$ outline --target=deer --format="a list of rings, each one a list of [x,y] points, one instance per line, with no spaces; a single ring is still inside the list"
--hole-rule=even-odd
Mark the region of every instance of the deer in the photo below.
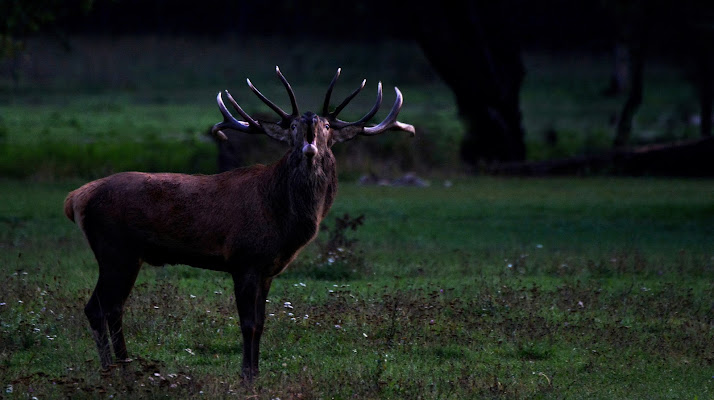
[[[259,164],[210,175],[194,175],[169,173],[120,172],[88,183],[69,193],[64,201],[64,211],[67,217],[78,225],[95,256],[99,269],[97,283],[84,309],[99,354],[102,370],[107,371],[114,367],[110,347],[111,343],[117,363],[130,363],[122,327],[124,306],[144,262],[156,266],[182,264],[231,274],[243,343],[242,378],[249,383],[258,375],[259,348],[266,317],[266,301],[273,279],[281,273],[315,237],[336,196],[338,185],[336,163],[331,147],[359,136],[374,136],[389,131],[405,131],[415,136],[414,126],[397,121],[403,102],[402,93],[395,87],[396,99],[388,115],[378,125],[366,126],[378,111],[382,101],[382,83],[377,84],[377,99],[371,110],[357,121],[349,122],[338,119],[338,115],[365,86],[366,80],[333,110],[329,111],[331,94],[342,69],[338,69],[327,89],[321,114],[299,112],[295,95],[288,81],[276,66],[277,75],[287,92],[293,111],[289,114],[267,98],[247,79],[250,90],[280,118],[277,122],[252,119],[225,89],[225,96],[243,120],[236,119],[228,110],[219,91],[216,100],[224,121],[214,125],[210,132],[223,140],[235,132],[264,135],[290,146],[283,157],[269,166]]]

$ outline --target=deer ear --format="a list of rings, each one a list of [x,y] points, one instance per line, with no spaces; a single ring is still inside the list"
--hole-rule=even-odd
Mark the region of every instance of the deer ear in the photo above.
[[[278,141],[286,143],[290,143],[290,130],[282,127],[280,124],[276,123],[263,121],[258,121],[261,127],[268,136]]]
[[[332,135],[333,142],[345,142],[351,140],[356,136],[364,132],[364,126],[347,126],[343,128],[333,130],[333,137]]]

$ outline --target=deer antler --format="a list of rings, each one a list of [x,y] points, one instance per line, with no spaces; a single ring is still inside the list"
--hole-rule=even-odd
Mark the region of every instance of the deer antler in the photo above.
[[[332,80],[331,81],[327,90],[325,98],[323,105],[323,110],[322,115],[326,117],[330,115],[328,108],[329,108],[329,103],[331,96],[332,91],[337,80],[338,79],[341,72],[341,68],[338,68],[336,73]]]
[[[366,83],[366,79],[364,79],[359,87],[343,100],[329,116],[333,118],[334,119],[349,103],[364,87]]]
[[[323,116],[327,117],[332,121],[332,125],[337,129],[363,124],[370,120],[378,111],[382,101],[382,86],[381,82],[378,83],[377,98],[375,104],[369,112],[360,119],[354,122],[348,122],[337,119],[337,116],[349,103],[364,87],[366,83],[366,78],[362,81],[361,85],[336,107],[334,111],[330,113],[328,110],[330,97],[335,84],[341,72],[341,68],[338,69],[328,88],[323,106]]]
[[[289,115],[279,107],[267,98],[253,85],[249,79],[246,80],[250,88],[261,100],[278,114],[281,118],[282,122],[288,121],[294,117],[298,116],[299,113],[296,100],[295,95],[290,85],[286,79],[282,74],[276,65],[276,72],[287,91],[291,102],[292,109],[292,113]]]
[[[247,122],[239,121],[233,117],[226,107],[223,101],[221,92],[218,93],[217,98],[217,103],[220,111],[224,118],[223,122],[216,124],[212,127],[211,132],[223,140],[228,140],[222,130],[227,128],[236,130],[247,133],[262,133],[263,131],[259,124],[240,107],[227,90],[225,92],[232,105],[236,110]]]
[[[402,123],[396,120],[401,109],[403,98],[402,94],[399,89],[395,86],[396,96],[395,103],[386,118],[379,124],[373,127],[365,127],[361,135],[368,136],[373,136],[384,132],[388,130],[402,130],[411,133],[411,137],[415,135],[415,129],[413,125]]]
[[[217,101],[219,109],[224,118],[224,121],[213,126],[210,132],[223,140],[228,140],[222,130],[227,128],[237,130],[246,133],[266,133],[262,126],[240,107],[227,90],[225,92],[231,104],[234,108],[247,122],[237,120],[231,114],[223,102],[220,91],[217,96]],[[295,94],[286,78],[281,73],[278,66],[276,66],[276,73],[286,89],[291,102],[292,113],[289,115],[266,97],[247,79],[247,82],[250,88],[258,97],[262,101],[278,114],[281,118],[281,123],[284,123],[299,115]]]

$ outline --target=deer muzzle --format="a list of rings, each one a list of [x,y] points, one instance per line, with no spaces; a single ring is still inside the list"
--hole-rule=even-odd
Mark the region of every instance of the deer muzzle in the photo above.
[[[311,158],[317,154],[318,150],[316,146],[312,143],[304,142],[303,146],[302,151],[304,155]]]

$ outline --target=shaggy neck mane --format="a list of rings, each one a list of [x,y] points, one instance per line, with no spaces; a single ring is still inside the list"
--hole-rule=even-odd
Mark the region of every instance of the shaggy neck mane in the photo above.
[[[329,210],[336,194],[337,184],[334,156],[329,151],[319,156],[312,165],[306,165],[302,155],[291,151],[273,165],[274,170],[273,181],[265,187],[266,194],[273,197],[271,203],[276,208],[274,212],[285,222],[285,226],[302,226],[302,224],[296,224],[297,221],[311,222],[312,226],[318,226]]]

